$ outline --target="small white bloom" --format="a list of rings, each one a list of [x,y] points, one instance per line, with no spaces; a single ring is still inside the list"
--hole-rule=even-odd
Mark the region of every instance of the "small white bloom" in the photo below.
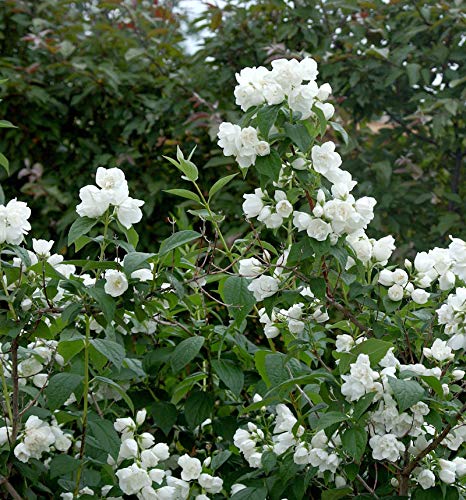
[[[128,288],[128,282],[125,274],[116,270],[110,269],[105,272],[105,278],[106,282],[104,286],[104,289],[107,294],[113,297],[117,297],[123,294]]]
[[[193,480],[198,479],[200,475],[202,470],[202,466],[201,462],[197,459],[193,458],[186,454],[185,454],[179,458],[177,464],[182,468],[181,477],[184,481],[189,481]]]

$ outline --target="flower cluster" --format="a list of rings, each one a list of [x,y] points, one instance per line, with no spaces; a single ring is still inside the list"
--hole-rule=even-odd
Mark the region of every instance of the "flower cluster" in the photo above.
[[[103,216],[110,206],[114,206],[114,215],[123,226],[128,229],[134,224],[140,221],[142,217],[142,213],[140,208],[144,203],[144,201],[131,198],[129,195],[128,185],[123,171],[117,168],[106,169],[102,167],[98,167],[96,174],[96,182],[97,186],[92,185],[88,185],[80,189],[79,195],[81,202],[76,208],[77,213],[82,217],[97,218]]]
[[[44,453],[49,453],[55,450],[66,452],[72,446],[72,441],[69,435],[64,433],[53,417],[51,425],[32,414],[26,421],[23,431],[19,437],[20,442],[14,449],[14,453],[17,459],[24,463],[28,462],[31,458],[40,459]]]
[[[243,129],[239,126],[228,122],[224,122],[220,125],[218,133],[219,145],[223,150],[224,156],[234,156],[240,167],[246,168],[254,164],[257,156],[265,156],[270,154],[270,146],[268,142],[259,139],[258,132],[255,128],[250,126]]]
[[[309,118],[313,113],[314,106],[320,109],[328,120],[334,113],[334,107],[329,103],[324,103],[332,92],[328,82],[319,87],[315,81],[318,74],[316,61],[308,57],[298,62],[296,59],[279,59],[272,61],[272,70],[262,67],[244,68],[236,77],[238,84],[235,89],[236,104],[240,106],[242,110],[246,111],[252,107],[261,105],[265,103],[269,105],[277,105],[287,101],[289,108],[296,113],[300,113],[302,119]]]
[[[219,494],[223,488],[223,480],[209,473],[210,457],[205,459],[203,463],[198,459],[185,454],[181,456],[171,455],[169,447],[166,443],[156,443],[153,435],[147,432],[138,432],[146,419],[146,411],[142,410],[137,413],[135,421],[131,417],[118,418],[114,425],[116,431],[121,434],[121,445],[116,463],[109,457],[109,462],[117,469],[116,474],[119,487],[125,495],[134,495],[141,500],[170,500],[175,498],[187,499],[193,490],[197,490],[198,494],[195,498],[199,500],[209,499],[207,494]],[[181,468],[180,477],[175,477],[173,471],[177,466]]]

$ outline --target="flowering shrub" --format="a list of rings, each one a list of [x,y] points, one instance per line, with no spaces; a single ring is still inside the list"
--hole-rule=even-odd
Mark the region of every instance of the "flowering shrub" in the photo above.
[[[175,219],[173,234],[150,253],[137,252],[138,233],[132,226],[141,220],[142,201],[131,198],[124,173],[116,168],[96,170],[96,185],[83,186],[68,240],[83,257],[72,261],[52,252],[54,242],[32,239],[32,251],[23,240],[30,230],[28,206],[15,200],[2,207],[1,260],[3,317],[0,372],[3,398],[1,486],[13,497],[122,498],[126,495],[144,499],[232,498],[237,499],[367,498],[463,498],[466,485],[464,367],[466,340],[466,242],[453,238],[449,248],[423,252],[401,266],[389,263],[396,244],[390,235],[375,241],[364,233],[374,216],[375,199],[351,194],[357,183],[343,167],[328,125],[345,140],[345,131],[333,118],[329,84],[317,85],[318,68],[314,60],[274,60],[271,68],[245,68],[237,77],[236,102],[246,112],[240,125],[222,123],[217,137],[225,155],[234,156],[244,177],[250,167],[256,169],[261,186],[244,195],[243,212],[251,230],[232,241],[221,230],[223,215],[212,210],[210,200],[238,173],[219,179],[207,192],[199,186],[197,166],[179,150],[176,159],[168,158],[191,188],[169,190],[192,203],[193,222]]]

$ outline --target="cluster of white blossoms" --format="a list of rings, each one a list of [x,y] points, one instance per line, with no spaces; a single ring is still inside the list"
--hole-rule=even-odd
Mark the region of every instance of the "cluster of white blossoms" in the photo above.
[[[316,298],[309,287],[304,287],[300,294],[307,299],[306,303],[301,302],[294,304],[287,309],[273,309],[270,316],[263,307],[259,311],[259,320],[264,326],[264,333],[267,338],[276,338],[280,333],[280,326],[285,325],[290,333],[294,335],[299,335],[305,330],[306,322],[311,321],[321,323],[328,321],[329,317],[320,300]]]
[[[239,263],[239,274],[244,277],[253,278],[247,287],[253,294],[257,302],[274,295],[278,291],[282,280],[286,279],[287,275],[284,271],[287,261],[289,251],[287,248],[283,254],[279,256],[274,264],[271,263],[270,253],[264,250],[263,263],[256,258],[246,259],[242,259]],[[270,267],[273,268],[272,276],[263,273]]]
[[[466,287],[459,287],[454,291],[456,292],[449,295],[445,304],[443,304],[437,311],[439,325],[445,325],[445,334],[449,336],[448,344],[453,350],[466,349]]]
[[[238,84],[235,89],[236,104],[240,106],[242,110],[246,111],[252,107],[261,105],[265,103],[269,105],[277,105],[287,101],[289,108],[295,113],[300,113],[303,120],[313,115],[313,106],[319,108],[328,120],[335,114],[333,105],[325,102],[331,94],[331,88],[328,82],[318,87],[316,80],[318,73],[316,61],[308,57],[298,62],[296,59],[278,59],[271,62],[272,70],[262,67],[244,68],[236,77]]]
[[[7,205],[0,205],[0,244],[5,243],[15,245],[22,243],[24,236],[30,231],[31,226],[28,220],[32,212],[25,202],[18,201],[14,199],[8,202]]]
[[[14,451],[16,458],[22,462],[27,463],[31,458],[36,459],[40,459],[44,453],[51,453],[55,451],[66,452],[71,447],[72,443],[70,434],[65,434],[58,424],[54,417],[52,418],[51,425],[32,414],[27,420],[25,424],[24,429],[19,436],[19,443],[15,446]],[[4,434],[3,427],[0,434]]]
[[[146,410],[137,411],[136,420],[129,417],[116,419],[114,426],[116,431],[121,434],[121,444],[118,457],[116,462],[109,456],[109,462],[115,469],[119,487],[125,495],[135,495],[138,499],[147,500],[160,500],[187,499],[192,492],[197,491],[196,500],[208,500],[209,494],[214,495],[220,493],[223,488],[223,479],[210,474],[211,457],[206,458],[203,463],[198,459],[185,454],[181,456],[171,455],[169,447],[166,443],[156,443],[153,435],[147,432],[139,432],[139,428],[144,424],[146,417]],[[173,470],[181,467],[180,477],[174,477]]]
[[[256,218],[265,225],[268,229],[275,229],[281,227],[286,219],[288,219],[293,212],[293,206],[288,200],[285,192],[281,190],[275,191],[273,200],[269,198],[268,193],[263,191],[258,187],[253,194],[244,194],[243,211],[245,215],[248,219]]]
[[[366,237],[363,231],[374,217],[373,209],[376,203],[375,199],[370,197],[364,197],[356,200],[349,192],[346,184],[340,183],[332,186],[331,192],[333,197],[327,201],[324,191],[320,189],[317,194],[317,201],[310,214],[306,212],[295,211],[293,214],[293,223],[298,231],[306,231],[309,237],[316,239],[318,241],[324,241],[330,236],[331,243],[335,244],[340,236],[345,235],[356,235],[349,242]]]
[[[255,128],[250,126],[243,129],[238,125],[227,122],[223,122],[220,126],[217,136],[219,140],[218,143],[223,150],[224,156],[234,156],[240,167],[245,168],[255,164],[257,156],[265,156],[270,154],[270,146],[268,142],[259,139],[258,132]]]
[[[297,419],[286,405],[278,404],[271,411],[272,415],[262,429],[252,422],[248,422],[247,429],[238,429],[234,436],[234,444],[241,452],[252,468],[260,468],[263,452],[270,451],[280,457],[288,451],[292,452],[294,462],[299,465],[310,465],[318,468],[318,476],[323,477],[324,472],[329,472],[339,486],[343,486],[347,482],[340,476],[334,476],[341,461],[337,447],[341,446],[341,440],[338,433],[334,433],[329,439],[323,431],[316,432],[309,440],[302,425],[297,426]],[[254,401],[259,402],[262,398],[255,394]],[[268,430],[273,427],[272,431]]]
[[[145,203],[142,200],[134,199],[129,196],[129,191],[127,182],[123,171],[117,168],[106,169],[102,167],[98,167],[96,174],[96,185],[87,185],[80,189],[79,195],[81,202],[76,208],[77,213],[82,217],[97,218],[102,216],[111,206],[114,207],[114,215],[123,226],[128,229],[134,224],[140,221],[142,217],[142,213],[140,207]]]
[[[428,368],[423,365],[402,365],[396,358],[391,347],[379,364],[378,370],[372,368],[369,356],[359,353],[356,362],[350,364],[350,373],[341,375],[342,381],[341,392],[349,402],[356,402],[369,393],[374,393],[373,401],[376,407],[368,413],[365,429],[369,436],[368,443],[374,460],[397,463],[406,452],[414,458],[428,447],[438,435],[438,430],[424,419],[430,412],[429,406],[421,400],[404,410],[400,411],[389,380],[411,380],[415,374],[455,382],[465,377],[465,371],[454,369],[444,373],[440,367]],[[275,407],[261,409],[262,413],[269,411],[273,416],[265,420],[261,429],[257,424],[249,422],[246,429],[237,429],[233,442],[253,468],[261,468],[263,452],[272,451],[279,457],[290,451],[296,464],[317,467],[319,477],[328,472],[337,487],[343,487],[347,482],[344,469],[339,470],[340,463],[345,462],[345,451],[338,430],[330,436],[321,430],[313,434],[303,428],[287,406],[279,404]],[[439,448],[456,451],[466,442],[466,426],[458,422],[445,437],[438,448],[431,450],[420,462],[414,473],[414,479],[424,490],[436,485],[436,476],[445,483],[451,484],[461,481],[466,475],[466,459],[461,457],[445,460],[446,453]],[[355,340],[348,334],[337,336],[337,352],[348,353],[354,347],[367,339],[363,336]],[[444,394],[448,394],[449,388],[448,383],[442,383]],[[261,398],[257,393],[254,397],[254,403],[260,402]],[[443,362],[452,357],[441,356]],[[426,392],[430,386],[423,381]],[[408,445],[401,441],[408,437]],[[352,408],[347,417],[351,418]]]

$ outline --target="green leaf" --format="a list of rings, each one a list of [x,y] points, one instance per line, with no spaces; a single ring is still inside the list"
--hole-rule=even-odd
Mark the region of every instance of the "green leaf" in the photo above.
[[[0,154],[0,166],[2,166],[9,175],[9,162],[7,158],[1,153]]]
[[[349,418],[345,414],[335,411],[329,411],[329,412],[321,414],[318,420],[317,419],[317,424],[316,429],[317,431],[325,429],[337,423],[347,420]]]
[[[101,376],[95,376],[93,380],[102,382],[114,388],[120,395],[124,401],[125,401],[132,413],[135,411],[133,403],[126,390],[122,388],[119,384],[112,380],[108,378]]]
[[[138,58],[146,52],[146,48],[131,48],[126,51],[125,56],[124,56],[126,61],[130,61],[134,59]]]
[[[215,399],[213,394],[199,391],[194,391],[187,399],[184,408],[185,417],[188,424],[191,429],[195,428],[211,416],[213,410]]]
[[[310,278],[309,281],[309,285],[311,290],[318,299],[322,300],[326,300],[326,290],[327,286],[324,278]]]
[[[286,134],[299,149],[301,152],[306,153],[310,147],[312,139],[305,125],[301,123],[293,124],[285,123],[284,127],[286,132]]]
[[[177,409],[175,405],[171,403],[163,401],[154,403],[150,406],[149,410],[156,426],[160,428],[165,435],[168,435],[176,422],[178,414]]]
[[[237,396],[239,396],[243,388],[244,382],[244,373],[239,364],[235,363],[230,360],[221,359],[221,360],[212,360],[212,366],[214,370],[217,374],[222,382]]]
[[[419,81],[420,75],[421,66],[415,63],[411,63],[406,65],[407,75],[408,73],[409,85],[411,86],[415,85]]]
[[[364,413],[369,407],[371,405],[376,394],[375,392],[370,392],[362,397],[356,404],[354,408],[353,417],[354,420],[357,421],[361,418]]]
[[[355,426],[345,430],[341,437],[344,449],[356,462],[359,462],[366,448],[368,437],[366,430],[362,427],[358,426]]]
[[[330,121],[329,124],[335,131],[339,133],[343,140],[346,146],[349,142],[349,138],[347,133],[343,126],[336,122]]]
[[[322,136],[326,133],[327,123],[328,123],[322,110],[318,107],[317,106],[313,106],[313,111],[317,117],[319,124],[319,130],[320,136]]]
[[[113,422],[99,418],[94,414],[90,414],[88,421],[88,426],[89,434],[95,438],[101,445],[102,449],[111,455],[115,459],[117,458],[120,449],[121,441],[119,436],[114,429]]]
[[[6,120],[0,120],[0,128],[18,128],[18,127],[14,125],[10,122]]]
[[[88,233],[97,223],[97,219],[93,219],[86,217],[80,217],[74,221],[69,231],[68,236],[68,245],[73,244],[79,237],[84,235]]]
[[[347,497],[353,493],[353,492],[352,488],[348,487],[343,487],[345,488],[341,488],[326,490],[322,492],[321,500],[338,500]]]
[[[257,123],[259,130],[265,139],[268,139],[270,129],[272,128],[275,123],[280,108],[280,104],[275,106],[265,106],[260,109],[257,114]]]
[[[270,473],[274,468],[277,463],[277,455],[273,452],[269,450],[266,450],[262,455],[261,460],[261,464],[266,474],[270,474]]]
[[[125,273],[129,276],[136,270],[143,268],[149,268],[149,265],[145,262],[156,254],[151,253],[132,252],[125,255],[123,262],[123,266]]]
[[[436,377],[432,376],[421,376],[420,378],[430,386],[437,394],[439,396],[443,399],[444,398],[444,394],[443,390],[442,385],[438,379]]]
[[[267,500],[267,489],[264,487],[248,487],[241,490],[229,498],[232,500]]]
[[[186,189],[170,189],[168,190],[163,190],[166,192],[170,194],[188,199],[189,199],[196,202],[200,204],[201,203],[201,199],[200,198],[197,194]]]
[[[274,181],[278,181],[280,173],[282,166],[282,161],[279,154],[273,149],[271,149],[270,154],[265,156],[258,156],[254,165],[258,173],[262,176],[267,179],[268,178]]]
[[[211,465],[212,470],[214,470],[214,471],[220,467],[229,459],[232,454],[232,452],[228,450],[223,450],[213,455]]]
[[[411,380],[400,380],[393,377],[387,378],[392,389],[399,408],[400,413],[411,407],[422,399],[425,395],[424,389],[418,382]]]
[[[65,372],[63,373],[59,373],[51,377],[45,391],[49,408],[52,410],[59,408],[69,397],[73,393],[83,380],[83,376],[79,374]]]
[[[50,477],[52,479],[61,476],[69,474],[75,471],[80,467],[81,461],[75,458],[64,454],[60,454],[53,457],[49,465]]]
[[[100,307],[107,321],[107,322],[111,322],[114,317],[116,306],[114,299],[106,293],[103,287],[103,283],[102,282],[92,287],[86,287],[86,293],[96,301]]]
[[[124,359],[126,354],[123,346],[114,341],[106,339],[91,339],[90,343],[95,349],[107,359],[111,362],[119,369],[121,368]]]
[[[238,175],[237,173],[230,175],[222,178],[216,181],[209,191],[209,199],[210,199],[220,190],[229,183],[232,179]]]
[[[228,303],[230,316],[234,318],[236,324],[240,324],[246,317],[252,309],[256,302],[254,296],[251,291],[248,290],[248,286],[250,282],[247,278],[236,276],[229,276],[226,280],[221,291],[222,298],[227,305]]]
[[[160,246],[159,255],[163,256],[167,254],[171,251],[177,248],[201,237],[201,234],[195,231],[191,230],[184,230],[179,232],[175,233],[163,241]]]
[[[201,349],[205,342],[205,338],[201,336],[194,336],[196,337],[191,337],[184,340],[177,345],[172,355],[171,360],[171,367],[173,372],[177,373],[181,370],[191,361],[195,358]]]
[[[186,178],[194,183],[198,178],[198,170],[195,164],[189,160],[184,159],[184,157],[181,151],[178,146],[177,151],[177,157],[178,161],[168,157],[164,156],[164,158],[171,162],[175,166],[182,171]]]
[[[366,354],[369,356],[372,366],[378,364],[388,351],[394,345],[388,342],[377,339],[369,339],[363,342],[362,342],[352,349],[350,353],[343,353],[340,358],[339,369],[340,373],[346,373],[350,365],[356,361],[359,354]]]

